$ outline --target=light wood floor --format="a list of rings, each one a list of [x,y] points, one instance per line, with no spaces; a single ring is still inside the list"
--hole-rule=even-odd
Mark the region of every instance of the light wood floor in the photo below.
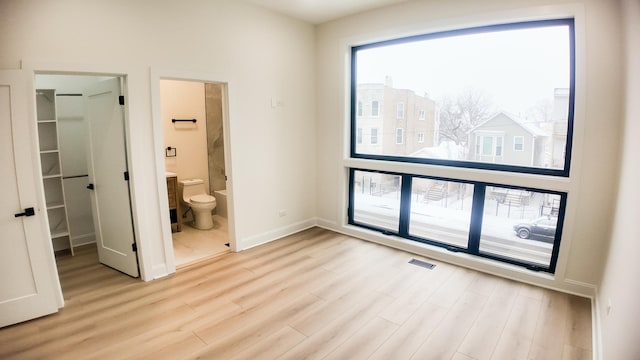
[[[333,359],[591,359],[591,324],[589,300],[518,283],[435,261],[436,267],[430,270],[407,263],[414,255],[316,228],[240,253],[231,253],[184,268],[173,276],[145,283],[97,264],[95,250],[90,247],[79,248],[76,257],[64,257],[59,260],[59,270],[67,306],[57,314],[0,330],[0,359],[7,359]]]
[[[213,215],[214,228],[207,230],[200,230],[191,226],[191,223],[184,223],[181,232],[173,232],[172,236],[174,251],[174,258],[176,267],[180,267],[188,265],[206,258],[217,256],[223,253],[229,252],[230,248],[224,244],[229,243],[227,219],[217,215]]]

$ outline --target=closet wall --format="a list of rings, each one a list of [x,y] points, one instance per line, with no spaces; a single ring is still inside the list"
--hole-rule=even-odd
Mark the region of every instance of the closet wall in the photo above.
[[[89,192],[87,188],[88,180],[87,156],[88,152],[88,125],[84,115],[84,106],[82,92],[84,88],[106,78],[82,76],[36,75],[36,88],[43,89],[56,89],[56,100],[58,127],[58,135],[61,163],[62,177],[67,215],[69,223],[69,234],[71,246],[75,247],[85,244],[95,242],[95,233]],[[62,250],[69,247],[69,242],[58,242],[54,241],[54,251]]]

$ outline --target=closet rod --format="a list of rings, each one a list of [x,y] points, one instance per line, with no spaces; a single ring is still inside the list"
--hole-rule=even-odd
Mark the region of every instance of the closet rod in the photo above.
[[[79,93],[57,93],[56,96],[75,96],[80,97],[84,95],[80,93]]]
[[[63,176],[62,179],[68,179],[75,178],[88,177],[88,175],[86,174],[82,175],[68,176]]]
[[[172,123],[181,122],[190,122],[195,123],[198,121],[195,119],[172,119]]]

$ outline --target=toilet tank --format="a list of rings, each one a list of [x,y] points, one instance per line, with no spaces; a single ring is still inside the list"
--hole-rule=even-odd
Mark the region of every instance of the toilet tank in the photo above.
[[[203,179],[187,179],[179,181],[179,187],[182,193],[182,198],[184,202],[188,202],[191,197],[195,195],[203,194],[207,194],[205,190],[204,183]]]

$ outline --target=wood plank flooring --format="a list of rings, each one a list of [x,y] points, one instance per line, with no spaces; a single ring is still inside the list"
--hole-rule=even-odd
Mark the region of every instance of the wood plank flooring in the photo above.
[[[0,359],[394,359],[591,359],[591,309],[589,300],[527,285],[435,261],[317,228],[313,228],[277,241],[239,253],[228,253],[182,269],[170,277],[145,283],[98,264],[94,247],[79,248],[75,257],[60,257],[58,264],[66,305],[58,314],[0,329]],[[413,257],[437,264],[432,270],[408,264]]]

